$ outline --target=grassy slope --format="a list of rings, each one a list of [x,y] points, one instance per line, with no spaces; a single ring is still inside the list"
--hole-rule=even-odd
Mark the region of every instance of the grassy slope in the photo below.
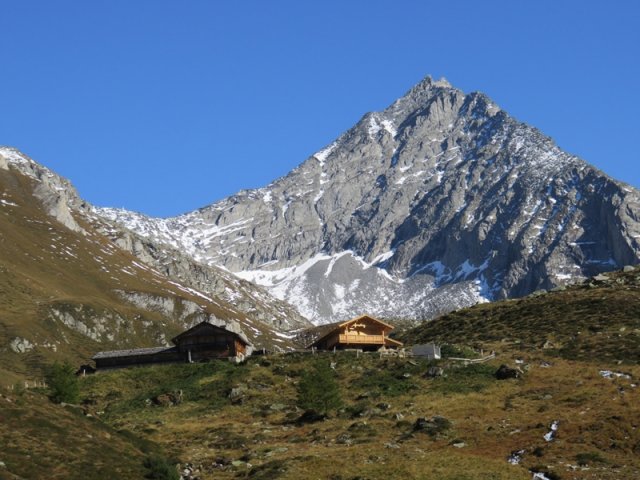
[[[85,480],[123,478],[143,478],[146,471],[142,465],[147,454],[159,451],[158,447],[147,441],[142,441],[125,432],[119,432],[96,419],[84,416],[78,407],[64,407],[52,404],[41,394],[28,391],[0,396],[0,460],[5,466],[0,468],[0,479],[81,479]]]
[[[253,322],[224,302],[210,302],[167,281],[165,277],[139,263],[130,255],[116,248],[107,240],[85,224],[86,234],[71,231],[46,214],[33,196],[33,180],[15,172],[0,169],[0,184],[3,201],[0,205],[0,384],[11,384],[19,378],[38,376],[41,366],[56,359],[66,358],[78,363],[88,361],[92,354],[100,350],[157,345],[161,333],[169,338],[185,328],[165,313],[136,307],[119,297],[115,290],[138,292],[169,299],[178,311],[185,300],[201,305],[204,309],[222,319],[233,318],[268,335],[270,330],[259,322]],[[52,319],[50,313],[52,307],[60,311],[67,311],[87,317],[87,325],[98,328],[102,322],[106,328],[98,342]],[[15,337],[26,338],[37,347],[20,355],[7,347]],[[246,333],[251,337],[254,331],[250,327]]]
[[[640,417],[640,395],[628,379],[605,380],[598,372],[608,364],[567,361],[536,351],[500,354],[491,364],[459,368],[444,362],[447,378],[424,379],[427,363],[412,364],[403,359],[381,359],[375,355],[355,356],[348,353],[319,356],[296,354],[250,360],[246,365],[236,366],[221,362],[203,365],[162,366],[108,372],[84,380],[83,391],[96,411],[104,411],[100,418],[116,428],[124,428],[160,444],[179,459],[199,466],[201,479],[247,478],[296,478],[347,479],[358,478],[529,479],[531,468],[552,472],[560,478],[632,479],[640,476],[640,434],[636,420]],[[310,368],[312,361],[337,361],[336,372],[345,405],[342,411],[325,421],[306,425],[295,423],[301,412],[295,409],[296,385],[302,372]],[[450,420],[452,427],[435,436],[411,430],[416,418],[441,415]],[[500,363],[512,363],[517,356],[528,370],[523,379],[499,381],[492,376]],[[146,406],[145,399],[182,388],[185,400],[181,405],[168,407]],[[557,440],[547,443],[543,438],[553,420],[561,421]],[[513,450],[525,449],[522,465],[508,465],[507,458]],[[232,386],[244,389],[241,402],[232,402],[228,396]],[[585,469],[577,466],[577,456],[586,455],[594,459]],[[214,467],[222,459],[242,461],[234,466]],[[640,366],[626,368],[636,379],[640,372]],[[540,367],[542,360],[553,364],[549,367]]]
[[[492,348],[503,349],[537,350],[546,345],[546,352],[571,360],[601,361],[610,363],[619,362],[636,365],[640,363],[640,268],[627,272],[610,272],[605,280],[590,280],[582,284],[571,286],[561,291],[554,291],[541,295],[531,295],[525,298],[478,305],[445,315],[431,322],[425,323],[403,334],[403,338],[416,343],[434,340],[440,342],[484,346],[485,350]]]
[[[317,355],[295,354],[255,358],[238,367],[227,362],[146,367],[100,373],[82,380],[83,408],[105,423],[108,432],[124,430],[162,447],[168,455],[197,467],[199,479],[297,479],[301,478],[338,479],[418,478],[459,479],[530,479],[530,470],[545,471],[550,478],[615,480],[640,478],[640,392],[635,383],[640,375],[637,359],[635,303],[637,272],[610,274],[610,279],[592,287],[584,285],[557,292],[455,312],[418,329],[403,338],[408,342],[437,338],[457,343],[457,347],[472,346],[495,350],[498,356],[488,364],[462,367],[451,361],[440,361],[447,377],[434,379],[424,378],[429,363],[346,353]],[[335,376],[340,385],[345,407],[325,421],[309,424],[295,423],[302,412],[296,408],[296,383],[315,361],[335,361]],[[33,447],[70,466],[82,463],[84,439],[76,451],[68,444],[49,441],[48,425],[31,428],[28,423],[0,422],[0,440],[33,437]],[[27,478],[44,478],[55,463],[31,463],[24,448],[5,461],[12,473]],[[120,473],[117,478],[140,478],[138,471],[142,455],[138,447],[112,443],[132,469]],[[417,417],[445,416],[452,425],[435,435],[412,430]],[[185,400],[177,406],[163,407],[150,404],[149,398],[182,389]],[[498,381],[492,375],[500,364],[517,365],[525,372],[521,379]],[[53,406],[35,404],[19,414],[53,422]],[[553,421],[559,421],[558,437],[550,443],[543,439]],[[507,457],[514,451],[524,450],[521,465],[509,465]],[[604,378],[600,370],[622,371],[630,377]],[[113,468],[112,454],[105,448],[103,461]],[[238,402],[229,398],[232,387],[241,389]],[[552,348],[539,348],[547,339],[556,345]],[[78,418],[79,427],[94,420]]]

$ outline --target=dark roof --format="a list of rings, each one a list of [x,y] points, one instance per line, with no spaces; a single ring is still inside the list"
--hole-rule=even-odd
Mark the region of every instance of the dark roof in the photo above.
[[[172,342],[177,345],[177,341],[180,339],[195,333],[199,329],[204,327],[208,327],[230,333],[238,338],[246,345],[251,345],[251,344],[245,335],[240,331],[234,331],[229,328],[226,328],[226,326],[217,325],[207,320],[205,320],[197,324],[173,338]]]
[[[109,351],[99,352],[95,354],[92,358],[93,360],[107,358],[125,357],[132,356],[145,355],[149,355],[165,353],[173,353],[177,351],[177,347],[153,347],[151,348],[144,348],[132,349]]]

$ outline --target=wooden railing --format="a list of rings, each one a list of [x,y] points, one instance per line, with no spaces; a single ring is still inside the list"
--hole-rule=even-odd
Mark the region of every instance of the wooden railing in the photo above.
[[[339,342],[343,344],[375,344],[384,345],[384,337],[381,335],[357,335],[339,334]]]
[[[481,358],[471,359],[466,358],[448,357],[445,359],[452,361],[458,361],[464,363],[465,365],[470,364],[484,363],[494,358],[495,358],[495,354],[493,353],[489,355]]]

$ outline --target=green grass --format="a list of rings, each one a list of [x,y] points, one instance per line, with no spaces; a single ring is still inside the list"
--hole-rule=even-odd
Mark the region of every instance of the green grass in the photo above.
[[[466,394],[474,392],[480,392],[497,382],[495,376],[496,366],[489,364],[470,364],[466,366],[459,366],[448,369],[446,377],[438,377],[431,380],[430,390],[446,395],[462,394]]]
[[[9,446],[1,460],[9,458],[11,470],[29,464],[24,478],[41,478],[57,461],[66,466],[56,478],[66,478],[71,468],[88,468],[87,479],[96,468],[86,465],[85,446],[95,443],[102,450],[90,458],[98,465],[113,462],[108,469],[114,478],[145,478],[144,459],[157,454],[173,465],[176,462],[194,464],[201,479],[267,478],[468,478],[473,480],[491,479],[530,480],[529,469],[543,463],[545,470],[565,478],[587,480],[590,471],[602,480],[634,478],[640,474],[640,462],[634,453],[640,444],[640,433],[631,427],[640,415],[640,393],[624,378],[605,380],[597,372],[606,365],[586,362],[569,362],[541,350],[532,352],[518,350],[501,351],[492,363],[462,366],[446,360],[439,362],[446,376],[431,379],[424,375],[432,363],[412,359],[381,358],[373,353],[357,357],[351,353],[305,355],[304,353],[251,359],[246,364],[236,365],[224,361],[190,365],[167,365],[104,372],[81,380],[83,409],[95,416],[87,419],[79,409],[60,409],[41,397],[47,403],[38,408],[31,398],[33,392],[24,393],[27,405],[9,421],[0,422],[0,441]],[[325,420],[304,424],[296,421],[304,411],[296,407],[298,384],[317,362],[333,362],[335,369],[331,371],[345,406]],[[516,380],[497,381],[493,374],[500,363],[513,364],[514,356],[523,360],[524,376]],[[183,389],[184,401],[174,406],[157,406],[145,401],[156,395]],[[27,463],[28,438],[40,438],[47,454],[36,462]],[[543,438],[553,420],[560,420],[558,439],[548,444]],[[524,449],[523,463],[519,466],[508,465],[506,459],[513,450]],[[590,470],[568,471],[568,465],[586,461]],[[23,439],[20,451],[9,440],[16,430]],[[228,397],[231,388],[240,387],[242,394],[238,402]],[[130,466],[118,474],[109,468],[123,463]],[[633,365],[626,368],[635,378],[640,371]],[[553,364],[546,369],[538,366],[544,360]],[[102,444],[106,432],[110,435],[109,445]],[[421,428],[416,428],[416,420],[424,419]]]
[[[162,365],[116,370],[88,377],[83,382],[85,391],[90,392],[89,398],[94,399],[100,395],[107,402],[106,415],[114,418],[127,413],[148,407],[148,401],[160,395],[181,390],[185,401],[202,403],[202,408],[215,410],[230,404],[229,393],[234,385],[241,383],[246,374],[246,365],[237,365],[224,361],[207,363]],[[113,385],[105,391],[105,377],[109,377],[108,385]]]
[[[640,272],[633,271],[628,273],[614,272],[609,274],[611,282],[593,287],[583,284],[570,287],[563,291],[550,292],[545,295],[478,305],[447,314],[402,333],[402,340],[408,343],[420,343],[429,341],[470,346],[488,351],[490,345],[515,345],[522,351],[537,351],[546,343],[549,348],[547,353],[570,360],[599,361],[603,359],[631,364],[640,364],[640,358],[637,354],[640,349]]]
[[[586,452],[584,453],[580,453],[575,456],[576,461],[578,465],[583,466],[602,464],[605,464],[609,462],[598,452]]]
[[[19,396],[5,396],[0,399],[0,459],[7,466],[0,471],[0,478],[14,478],[3,476],[10,473],[26,479],[46,478],[66,480],[105,480],[113,478],[142,478],[146,472],[143,463],[146,453],[161,455],[162,450],[156,443],[118,432],[111,427],[93,418],[86,417],[76,409],[68,409],[52,403],[41,393],[25,392]]]

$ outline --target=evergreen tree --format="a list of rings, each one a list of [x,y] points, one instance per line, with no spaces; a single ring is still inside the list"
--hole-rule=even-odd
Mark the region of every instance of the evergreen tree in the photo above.
[[[335,379],[335,373],[326,362],[317,362],[311,370],[304,372],[298,386],[298,396],[297,403],[299,407],[307,411],[311,411],[319,415],[326,415],[332,410],[339,408],[342,404],[339,386]]]
[[[66,402],[67,403],[77,403],[79,399],[79,385],[77,376],[72,365],[65,361],[63,364],[56,362],[46,370],[46,378],[50,393],[50,398],[53,402],[58,403]]]

